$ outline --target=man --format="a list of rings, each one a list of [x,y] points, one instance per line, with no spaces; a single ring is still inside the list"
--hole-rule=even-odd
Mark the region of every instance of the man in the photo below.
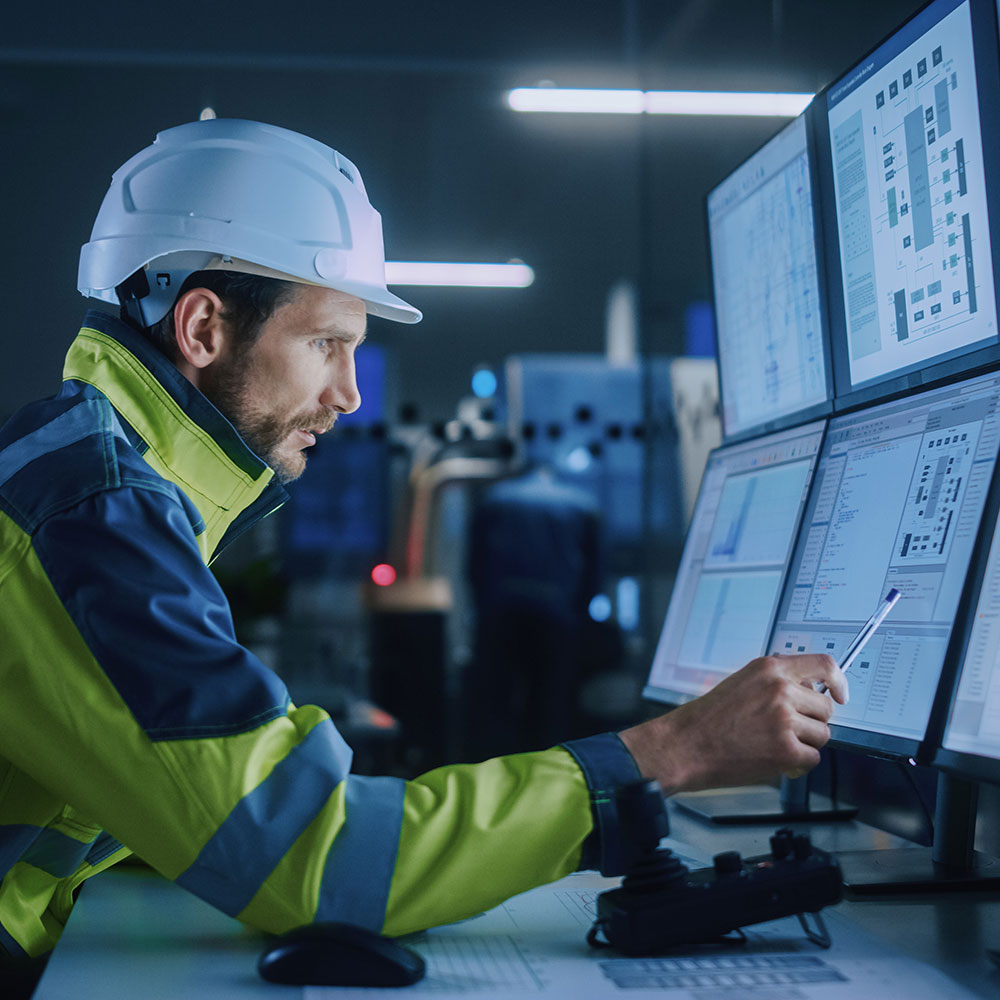
[[[413,323],[421,314],[385,288],[381,226],[354,165],[326,146],[285,129],[242,121],[203,121],[168,130],[116,172],[80,264],[80,291],[121,305],[121,319],[91,311],[69,351],[60,394],[22,409],[0,432],[0,869],[0,945],[8,956],[42,956],[56,943],[80,882],[135,851],[164,875],[246,923],[275,933],[318,919],[344,920],[396,935],[460,918],[582,866],[613,872],[617,843],[613,789],[641,774],[658,780],[666,792],[804,773],[817,762],[832,705],[811,684],[823,681],[840,702],[847,688],[827,656],[758,659],[691,704],[618,735],[608,733],[542,752],[438,769],[413,781],[351,775],[351,752],[320,708],[292,705],[281,681],[236,641],[227,604],[206,564],[237,534],[281,504],[284,483],[300,475],[314,439],[360,405],[353,364],[370,313]]]

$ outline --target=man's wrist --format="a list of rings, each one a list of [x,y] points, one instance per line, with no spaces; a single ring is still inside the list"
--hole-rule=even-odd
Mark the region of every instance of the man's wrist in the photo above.
[[[618,733],[620,739],[632,756],[641,775],[658,781],[665,795],[670,795],[685,788],[687,781],[687,770],[684,765],[684,754],[683,741],[675,732],[669,715],[663,715]]]

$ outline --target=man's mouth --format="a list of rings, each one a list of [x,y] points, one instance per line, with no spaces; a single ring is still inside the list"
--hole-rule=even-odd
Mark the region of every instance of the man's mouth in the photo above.
[[[306,427],[296,428],[293,433],[300,436],[305,442],[305,446],[311,446],[315,444],[317,436],[324,434],[332,428],[335,421],[330,421],[321,425],[317,425]]]

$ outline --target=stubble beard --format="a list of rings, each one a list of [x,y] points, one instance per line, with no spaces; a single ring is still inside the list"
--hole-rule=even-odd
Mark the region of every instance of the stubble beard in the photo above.
[[[306,456],[300,449],[282,454],[279,448],[296,429],[312,428],[325,431],[332,427],[337,417],[326,409],[297,414],[290,418],[261,410],[246,398],[254,373],[254,360],[250,351],[220,365],[202,385],[202,392],[231,423],[247,446],[273,470],[277,481],[284,485],[300,477],[306,466]]]

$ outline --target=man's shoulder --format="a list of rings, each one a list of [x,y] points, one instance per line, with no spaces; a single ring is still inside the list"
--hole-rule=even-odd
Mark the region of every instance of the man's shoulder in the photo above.
[[[44,520],[99,492],[130,487],[151,490],[178,501],[178,490],[149,466],[134,446],[110,402],[98,391],[81,393],[63,394],[26,405],[0,429],[0,508],[30,533]]]

